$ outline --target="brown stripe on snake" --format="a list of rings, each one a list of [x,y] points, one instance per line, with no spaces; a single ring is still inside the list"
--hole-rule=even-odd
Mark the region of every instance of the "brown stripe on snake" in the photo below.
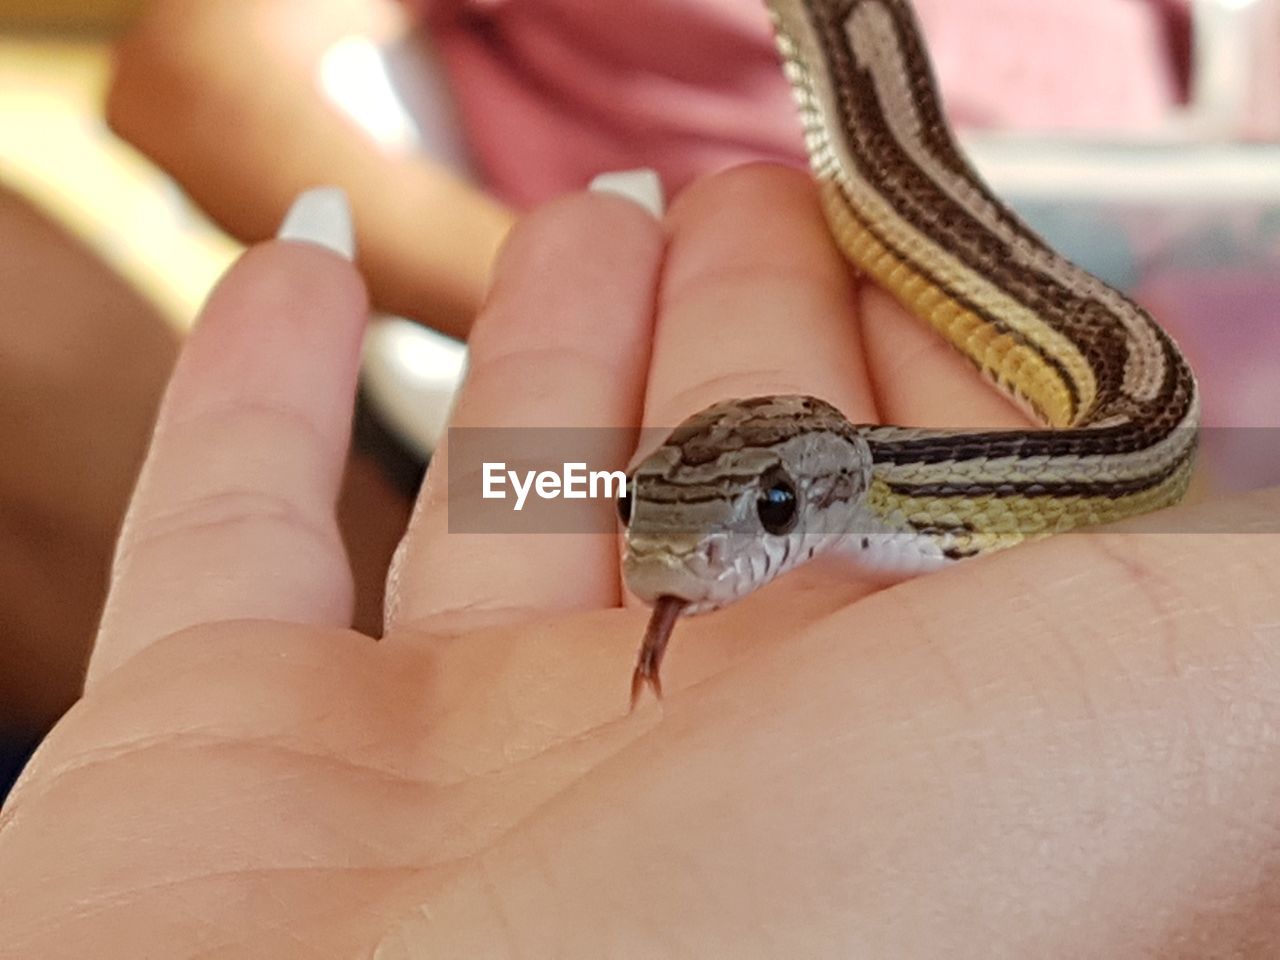
[[[1058,498],[1108,496],[1113,498],[1138,493],[1159,486],[1188,465],[1189,453],[1169,464],[1159,472],[1125,480],[1115,480],[1103,478],[1091,480],[1064,480],[1044,479],[1005,482],[998,484],[968,484],[960,482],[943,481],[934,483],[887,483],[889,490],[896,495],[919,498],[994,497],[1051,497]]]
[[[1197,426],[1159,423],[1148,430],[1135,429],[1131,426],[1091,428],[1087,436],[1068,431],[935,431],[926,436],[898,440],[881,440],[878,431],[869,431],[867,438],[876,462],[881,464],[938,463],[982,457],[989,459],[1007,457],[1043,457],[1052,459],[1098,455],[1098,447],[1104,446],[1108,454],[1129,453],[1147,449],[1159,439],[1177,431],[1185,433],[1185,446],[1194,445]]]

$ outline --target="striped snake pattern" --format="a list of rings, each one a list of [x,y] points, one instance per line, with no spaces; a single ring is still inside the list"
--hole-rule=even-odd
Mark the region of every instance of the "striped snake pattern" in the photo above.
[[[658,690],[658,666],[677,617],[722,607],[819,553],[841,550],[869,567],[905,574],[922,572],[1038,537],[1153,510],[1179,501],[1187,486],[1197,442],[1199,407],[1195,377],[1172,339],[1134,302],[1053,251],[991,192],[967,162],[947,125],[918,24],[907,0],[768,0],[786,73],[798,103],[810,159],[833,236],[851,263],[965,355],[994,385],[1043,424],[1040,429],[955,431],[852,424],[833,406],[814,397],[778,396],[724,401],[690,418],[635,470],[621,511],[627,527],[624,573],[630,591],[655,607],[633,681],[633,700],[646,683]]]

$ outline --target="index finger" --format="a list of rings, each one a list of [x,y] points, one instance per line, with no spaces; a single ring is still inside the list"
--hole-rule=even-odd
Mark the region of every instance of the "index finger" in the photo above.
[[[193,625],[233,619],[263,619],[346,626],[351,617],[352,583],[334,509],[345,460],[366,304],[363,282],[350,260],[351,218],[342,193],[322,189],[303,194],[282,231],[288,239],[255,247],[235,264],[214,291],[175,369],[159,413],[157,427],[118,542],[110,588],[89,670],[91,683],[158,639]]]

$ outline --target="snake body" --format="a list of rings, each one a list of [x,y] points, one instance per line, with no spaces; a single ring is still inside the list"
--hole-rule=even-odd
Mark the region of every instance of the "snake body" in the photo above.
[[[865,565],[910,575],[1042,536],[1150,511],[1179,501],[1188,483],[1198,436],[1199,403],[1194,375],[1175,343],[1141,307],[1051,249],[990,191],[963,156],[946,122],[921,33],[908,0],[768,0],[785,69],[799,107],[810,160],[833,236],[849,260],[917,318],[933,327],[997,387],[1042,423],[1041,429],[956,431],[853,424],[831,405],[814,397],[778,396],[724,401],[690,418],[634,471],[629,489],[624,572],[630,591],[655,606],[632,690],[657,682],[661,654],[677,617],[722,607],[821,552],[853,552]]]

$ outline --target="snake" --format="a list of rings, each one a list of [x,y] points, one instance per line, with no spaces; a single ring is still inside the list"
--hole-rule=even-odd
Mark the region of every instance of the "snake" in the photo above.
[[[957,349],[994,386],[1033,418],[1036,428],[960,430],[851,423],[833,404],[813,395],[762,396],[721,401],[687,419],[631,471],[618,509],[624,529],[623,577],[629,592],[653,608],[632,679],[632,706],[646,685],[661,697],[660,665],[677,620],[727,606],[818,555],[837,553],[871,570],[914,576],[1060,532],[1118,520],[1175,504],[1187,490],[1199,434],[1199,397],[1194,373],[1172,337],[1138,304],[1055,251],[994,194],[965,157],[948,122],[917,15],[908,0],[767,0],[783,68],[797,103],[810,165],[833,239],[852,266]]]

